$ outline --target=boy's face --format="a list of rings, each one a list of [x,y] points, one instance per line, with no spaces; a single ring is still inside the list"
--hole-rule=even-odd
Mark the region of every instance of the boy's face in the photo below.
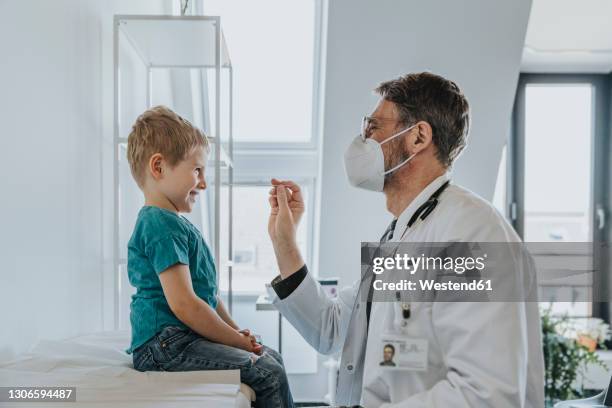
[[[158,182],[158,186],[160,190],[178,211],[187,213],[191,212],[195,203],[197,195],[206,188],[205,174],[206,152],[204,146],[196,146],[184,160],[179,162],[173,167],[166,165],[164,166],[163,176]]]

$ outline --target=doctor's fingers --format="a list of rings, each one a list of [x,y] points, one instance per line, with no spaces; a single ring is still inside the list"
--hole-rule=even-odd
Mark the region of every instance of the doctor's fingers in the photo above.
[[[294,182],[290,180],[283,180],[285,181],[280,181],[282,184],[290,189],[292,198],[298,201],[303,201],[301,190],[300,186]]]
[[[284,180],[272,179],[272,182],[273,186],[285,185],[285,186],[289,188],[294,192],[300,192],[300,188],[299,185],[294,182],[290,180]]]
[[[286,186],[285,187],[285,191],[287,195],[287,198],[290,203],[296,201],[302,201],[301,196],[302,195],[298,196],[295,195],[300,193],[295,193],[292,189]],[[274,187],[270,189],[269,194],[273,197],[277,197],[277,189],[281,187],[282,186],[277,186],[279,187]]]
[[[305,211],[305,207],[303,203],[294,201],[288,202],[288,206],[290,210],[294,215],[302,213]],[[272,214],[276,215],[279,211],[279,207],[277,198],[270,196],[269,199],[269,203],[271,208]]]
[[[277,196],[270,196],[269,199],[269,203],[272,209],[274,210],[278,210],[278,201],[276,197]]]
[[[290,194],[287,188],[279,188],[281,189],[277,189],[276,195],[276,199],[278,203],[279,213],[286,213],[290,211],[289,205],[289,201],[290,197],[287,196]]]
[[[305,205],[303,201],[293,199],[294,196],[290,196],[288,199],[288,205],[289,209],[293,212],[300,211],[305,211]],[[278,208],[278,198],[276,193],[271,191],[269,198],[270,205],[274,208]],[[290,193],[287,188],[286,191],[289,195]]]
[[[280,185],[284,185],[292,190],[292,192],[298,193],[301,192],[300,186],[296,183],[290,180],[281,180],[274,178],[271,179],[271,184],[275,187]]]

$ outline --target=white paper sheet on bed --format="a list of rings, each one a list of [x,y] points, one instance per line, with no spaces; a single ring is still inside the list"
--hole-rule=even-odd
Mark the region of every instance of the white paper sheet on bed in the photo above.
[[[152,372],[141,373],[132,368],[131,358],[123,351],[129,341],[129,332],[106,332],[62,341],[42,341],[29,353],[9,362],[0,363],[0,386],[72,386],[77,388],[77,402],[63,404],[59,403],[14,403],[15,407],[24,408],[29,405],[39,407],[48,405],[57,408],[64,406],[75,408],[83,406],[107,406],[131,408],[140,407],[162,408],[167,407],[214,407],[224,408],[249,407],[251,395],[247,396],[250,390],[240,386],[239,371],[235,370],[222,371]]]

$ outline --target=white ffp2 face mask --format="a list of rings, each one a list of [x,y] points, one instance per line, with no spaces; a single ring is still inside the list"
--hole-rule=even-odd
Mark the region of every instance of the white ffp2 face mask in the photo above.
[[[416,153],[397,165],[390,169],[385,170],[384,165],[384,155],[381,145],[401,135],[415,127],[417,125],[413,125],[389,137],[380,143],[370,138],[363,139],[361,135],[357,136],[351,143],[346,150],[344,156],[345,169],[349,182],[352,186],[378,192],[383,191],[385,176],[386,175],[398,169],[410,161],[416,154]]]

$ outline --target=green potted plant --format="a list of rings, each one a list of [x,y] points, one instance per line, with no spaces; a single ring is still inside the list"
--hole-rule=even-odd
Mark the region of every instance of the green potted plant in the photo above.
[[[578,327],[577,321],[571,319],[567,316],[554,316],[549,308],[541,311],[543,338],[543,347],[545,366],[545,387],[546,407],[552,407],[556,402],[586,397],[582,385],[577,385],[577,379],[582,380],[588,364],[595,364],[606,367],[595,351],[597,344],[603,349],[605,340],[609,339],[609,326],[600,319],[589,319],[583,327]]]

